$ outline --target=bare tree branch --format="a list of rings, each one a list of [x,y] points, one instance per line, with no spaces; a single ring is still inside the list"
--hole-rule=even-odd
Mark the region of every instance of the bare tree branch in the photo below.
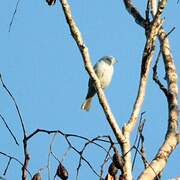
[[[132,0],[126,0],[124,1],[126,8],[130,14],[134,17],[135,21],[145,29],[147,41],[146,42],[144,49],[142,60],[141,70],[139,87],[137,96],[134,105],[132,113],[130,118],[127,124],[126,123],[123,129],[124,129],[124,133],[126,140],[127,138],[127,143],[122,145],[124,146],[122,148],[124,153],[127,153],[131,147],[130,140],[130,135],[136,124],[137,120],[138,117],[141,110],[141,107],[143,103],[145,95],[147,82],[149,74],[150,67],[153,57],[155,49],[155,43],[158,34],[163,22],[160,17],[165,7],[167,1],[165,0],[160,1],[158,5],[158,9],[156,14],[153,20],[150,24],[143,18],[137,18],[140,16],[137,16],[137,11],[132,11],[132,7],[134,7],[134,6],[131,1]],[[131,174],[127,177],[124,178],[129,180],[132,179],[131,170],[132,165],[131,160],[131,155],[129,152],[125,158],[125,168],[127,172],[127,174]],[[149,8],[148,4],[146,8]]]
[[[13,14],[13,15],[10,22],[9,27],[9,33],[11,31],[12,25],[14,21],[15,16],[17,12],[17,10],[19,6],[20,0],[17,0],[16,6],[14,11]]]
[[[59,130],[51,130],[37,129],[28,136],[27,136],[26,140],[27,142],[34,137],[34,136],[40,134],[38,133],[55,134],[59,134],[63,136],[67,142],[68,146],[68,150],[70,149],[74,150],[78,155],[79,153],[79,161],[77,169],[77,174],[76,179],[77,179],[81,165],[82,161],[84,161],[90,168],[98,177],[102,177],[99,174],[93,167],[89,162],[83,155],[83,153],[88,145],[91,144],[93,144],[102,149],[107,153],[109,152],[102,146],[98,143],[96,141],[104,142],[110,144],[112,144],[112,141],[110,137],[108,136],[99,136],[90,140],[87,138],[79,135],[73,134],[66,134]],[[72,144],[68,138],[71,138],[69,137],[73,137],[82,139],[86,141],[87,141],[84,145],[82,149],[80,150],[76,149],[73,144]],[[52,154],[55,159],[59,162],[60,162],[57,158],[52,151],[52,145],[51,147],[50,154]],[[102,138],[106,138],[110,140],[109,141],[107,140],[102,139]],[[113,143],[114,145],[114,142]]]
[[[10,157],[9,159],[6,167],[3,174],[5,176],[9,167],[9,166],[11,162],[12,158]]]
[[[7,161],[10,162],[7,164],[8,166],[8,168],[10,164],[9,163],[10,163],[11,163],[12,160],[13,160],[17,162],[19,163],[17,164],[20,164],[23,168],[24,165],[20,160],[15,157],[12,156],[7,154],[8,153],[0,152],[0,154],[10,159],[11,159],[11,161],[9,161],[11,162]],[[26,170],[32,179],[32,175],[28,169],[26,169]],[[7,168],[7,167],[6,166],[6,168]],[[7,170],[6,171],[7,173]]]
[[[179,113],[178,108],[178,102],[177,98],[178,92],[177,79],[177,75],[172,55],[170,51],[170,47],[169,42],[166,35],[167,35],[163,28],[162,30],[161,28],[159,35],[160,40],[161,44],[161,48],[163,56],[166,72],[167,81],[168,85],[168,94],[167,98],[168,104],[169,114],[168,123],[168,127],[165,139],[163,143],[154,160],[150,163],[152,168],[156,170],[156,174],[159,174],[164,168],[170,155],[176,147],[178,143],[176,135],[176,133],[178,129],[178,117]],[[154,174],[150,168],[147,168],[141,175],[139,179],[143,179],[147,177],[148,176],[154,177]]]
[[[70,29],[72,35],[79,48],[80,51],[83,58],[85,68],[87,71],[92,80],[93,80],[97,90],[97,93],[100,103],[101,104],[107,119],[120,145],[125,142],[125,139],[113,114],[107,100],[105,95],[101,87],[101,86],[100,82],[94,70],[92,65],[91,60],[88,49],[85,44],[82,37],[80,32],[73,18],[69,4],[67,0],[60,0],[60,2],[64,11],[65,16]]]
[[[161,90],[162,90],[166,97],[168,95],[168,91],[167,90],[161,82],[158,77],[157,71],[157,67],[160,57],[161,53],[161,49],[158,54],[158,56],[156,60],[155,64],[153,68],[153,79],[157,84]]]
[[[51,140],[50,146],[49,146],[49,153],[48,153],[48,163],[47,163],[47,169],[48,169],[48,180],[52,179],[50,178],[50,157],[53,152],[52,152],[52,145],[53,145],[55,139],[55,137],[57,133],[54,133],[52,140]],[[55,157],[57,157],[55,156]],[[56,159],[57,159],[57,158]]]
[[[141,157],[143,160],[148,166],[148,168],[150,168],[154,174],[155,178],[156,176],[158,180],[159,180],[158,174],[157,174],[155,170],[151,165],[152,164],[148,163],[148,161],[147,161],[145,156],[144,158],[144,155],[140,150],[135,147],[137,146],[132,147],[135,148],[137,151],[141,156]],[[155,179],[150,176],[149,177],[149,178],[149,179],[153,180]]]
[[[6,122],[4,117],[0,114],[0,117],[4,123],[9,132],[13,138],[16,144],[19,145],[19,144],[16,137],[15,136],[11,130]]]
[[[161,12],[156,14],[156,16],[153,21],[150,27],[149,34],[147,38],[146,44],[144,50],[142,60],[140,80],[138,93],[137,96],[130,119],[128,122],[128,123],[125,128],[127,132],[128,130],[130,133],[133,129],[136,123],[139,113],[141,109],[142,103],[143,103],[146,90],[146,86],[150,67],[154,53],[154,47],[155,41],[156,39],[163,22],[164,21],[160,20],[160,16],[162,12],[162,11],[164,8],[160,5],[157,9],[161,8],[161,11],[160,10],[157,12]],[[162,0],[161,2],[163,2]]]
[[[23,119],[20,111],[17,103],[15,98],[7,87],[4,82],[1,73],[0,75],[0,80],[3,86],[3,87],[12,100],[14,104],[18,114],[22,128],[24,136],[25,136],[26,133],[25,128],[23,121]]]
[[[133,109],[131,116],[127,124],[125,124],[124,129],[124,133],[127,140],[128,138],[129,142],[123,145],[123,151],[124,153],[128,152],[131,147],[130,140],[130,135],[132,131],[135,126],[144,100],[146,89],[147,82],[149,74],[150,67],[153,57],[155,49],[154,48],[155,41],[157,37],[158,32],[162,24],[162,20],[160,24],[159,22],[159,18],[157,18],[153,23],[150,30],[144,50],[142,60],[140,79],[139,88],[137,96]],[[128,169],[128,174],[130,174],[130,170],[132,166],[131,163],[131,157],[130,153],[126,156],[125,157],[125,166],[127,171]],[[133,179],[131,178],[126,178],[129,179]]]
[[[157,11],[157,0],[151,0],[151,13],[154,17]]]
[[[146,13],[146,24],[148,24],[149,26],[150,22],[150,0],[147,0]],[[146,28],[147,28],[147,27],[146,26]]]
[[[142,145],[141,149],[145,147],[143,147],[144,138],[142,134],[143,128],[144,128],[145,120],[144,118],[143,120],[143,114],[146,112],[142,112],[144,113],[141,113],[141,115],[138,127],[137,133],[133,147],[136,147],[134,156],[132,164],[132,171],[133,171],[135,163],[136,158],[138,151],[137,153],[137,149],[139,149],[140,143],[141,141]],[[146,167],[146,161],[144,161],[144,158],[142,158],[143,161]],[[145,152],[144,154],[143,152],[144,155],[142,156],[145,157]]]
[[[3,87],[12,100],[15,106],[16,110],[18,114],[19,120],[20,118],[20,123],[22,128],[23,134],[23,142],[24,158],[24,164],[22,168],[22,179],[25,180],[26,180],[27,176],[27,174],[26,170],[28,166],[30,158],[28,151],[28,145],[26,139],[26,132],[24,123],[20,110],[15,98],[5,84],[2,78],[2,76],[0,73],[0,80],[3,86]]]
[[[111,159],[109,156],[110,152],[112,148],[111,144],[107,152],[102,165],[101,166],[100,180],[102,180],[103,179],[104,169],[105,164],[107,163],[109,159]]]
[[[137,9],[133,4],[131,0],[124,0],[124,3],[127,10],[134,18],[135,22],[141,26],[145,28],[147,24],[145,19],[142,17],[140,13]]]
[[[161,45],[161,49],[163,57],[165,67],[166,75],[166,79],[168,86],[167,90],[162,90],[165,88],[162,88],[161,84],[159,85],[161,90],[163,91],[167,99],[168,103],[169,115],[168,122],[168,126],[166,134],[165,139],[162,145],[153,161],[150,164],[151,167],[156,170],[156,174],[160,174],[164,168],[167,162],[167,160],[173,151],[176,147],[178,143],[177,137],[178,125],[179,110],[178,109],[178,102],[177,98],[178,94],[177,75],[175,66],[174,64],[172,55],[170,50],[170,46],[168,38],[169,33],[166,33],[162,26],[159,32],[159,38]],[[147,179],[147,180],[151,178],[151,179],[155,177],[155,175],[152,171],[152,169],[148,167],[145,170],[140,176],[139,178],[140,180]],[[155,12],[153,12],[154,16]],[[156,8],[151,7],[154,9]],[[158,13],[157,11],[156,16]]]
[[[149,163],[148,162],[146,156],[144,142],[144,136],[142,132],[144,127],[145,121],[145,119],[144,119],[139,129],[139,131],[141,142],[141,146],[140,151],[142,155],[142,157],[141,155],[144,165],[144,167],[147,168]]]

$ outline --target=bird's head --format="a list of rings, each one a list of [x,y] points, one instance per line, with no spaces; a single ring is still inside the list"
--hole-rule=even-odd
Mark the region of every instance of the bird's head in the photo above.
[[[103,61],[110,65],[113,65],[117,63],[118,61],[112,56],[105,56],[101,58],[100,61]]]

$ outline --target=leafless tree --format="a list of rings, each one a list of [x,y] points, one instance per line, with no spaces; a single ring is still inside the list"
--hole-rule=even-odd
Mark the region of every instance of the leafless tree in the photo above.
[[[81,52],[85,67],[90,77],[93,79],[97,89],[97,92],[100,104],[101,104],[107,119],[115,135],[120,147],[124,161],[122,172],[123,177],[128,180],[133,179],[132,173],[131,146],[130,138],[137,121],[145,95],[146,91],[146,87],[150,69],[150,66],[156,49],[155,47],[155,43],[158,37],[160,44],[160,53],[162,53],[166,75],[167,87],[163,86],[161,82],[158,79],[157,72],[157,68],[155,65],[154,72],[154,79],[157,84],[166,97],[168,104],[168,126],[165,138],[159,150],[152,161],[145,167],[144,171],[140,173],[139,179],[152,179],[157,178],[164,168],[166,166],[167,160],[170,155],[176,147],[179,142],[178,121],[178,102],[177,98],[178,94],[177,75],[172,55],[170,49],[170,45],[168,39],[168,35],[162,26],[164,21],[161,16],[167,4],[167,0],[162,0],[157,3],[157,0],[148,1],[146,9],[147,13],[146,17],[144,18],[130,0],[124,0],[124,3],[127,10],[133,17],[136,23],[142,27],[145,31],[146,37],[146,41],[142,57],[142,62],[141,67],[139,87],[136,99],[134,105],[132,113],[128,122],[121,129],[117,123],[117,121],[113,115],[113,114],[102,89],[101,88],[100,83],[93,69],[91,62],[90,55],[84,41],[83,40],[80,31],[77,26],[71,12],[70,7],[67,0],[61,0],[61,2],[66,18],[68,24],[72,35],[76,42]],[[152,16],[152,20],[150,20],[149,9],[151,9]]]
[[[34,176],[28,171],[28,166],[30,159],[28,148],[27,149],[29,140],[40,133],[52,134],[54,135],[49,149],[49,157],[52,156],[57,160],[58,164],[56,175],[62,179],[68,179],[68,171],[63,165],[62,161],[59,160],[53,152],[52,145],[56,135],[61,135],[68,144],[67,151],[64,156],[66,156],[69,149],[74,150],[79,156],[79,161],[76,178],[78,176],[82,161],[85,161],[92,170],[100,179],[104,179],[103,168],[107,161],[111,161],[108,172],[104,175],[106,175],[105,179],[112,180],[117,178],[127,180],[133,180],[133,170],[137,152],[141,156],[144,166],[144,170],[139,173],[138,180],[151,180],[160,179],[163,170],[167,164],[168,159],[180,141],[180,134],[178,130],[178,95],[177,74],[169,42],[168,37],[174,28],[169,32],[166,32],[162,24],[166,21],[162,18],[162,14],[167,5],[168,1],[166,0],[147,0],[147,6],[145,7],[146,15],[143,17],[131,0],[123,0],[126,9],[133,18],[135,23],[144,29],[146,40],[142,54],[141,65],[141,70],[139,80],[139,86],[133,107],[133,109],[129,119],[126,124],[121,127],[113,114],[103,90],[101,87],[100,82],[93,68],[89,51],[73,16],[68,0],[60,0],[64,14],[72,36],[78,47],[81,54],[85,69],[92,80],[93,80],[96,87],[98,98],[110,127],[112,130],[117,141],[117,143],[113,141],[110,136],[103,136],[90,139],[79,135],[71,134],[66,134],[59,130],[50,130],[38,129],[27,136],[23,120],[18,106],[15,99],[1,77],[1,82],[4,88],[13,101],[19,116],[24,136],[23,140],[24,150],[24,162],[20,162],[17,158],[11,156],[3,152],[0,153],[10,159],[9,160],[4,173],[5,175],[11,161],[14,160],[22,166],[22,179],[27,180],[27,174],[29,174],[32,179],[41,179],[40,171],[47,169],[50,175],[49,160],[45,167],[40,169]],[[159,52],[153,68],[153,79],[159,89],[164,95],[167,101],[168,113],[166,135],[158,151],[150,162],[147,161],[144,144],[143,128],[145,122],[141,108],[146,94],[146,88],[148,81],[150,71],[155,52],[159,50]],[[83,153],[87,146],[93,144],[97,146],[107,153],[101,168],[101,173],[98,173],[84,156]],[[167,84],[166,86],[159,80],[157,68],[161,54],[163,60],[166,77],[165,79]],[[85,140],[85,143],[81,151],[77,150],[71,142],[70,137],[75,137]],[[138,119],[140,119],[136,139],[134,143],[130,141],[133,131],[135,131],[135,127],[138,123]],[[17,145],[18,144],[17,140],[8,126],[2,115],[1,117]],[[98,142],[104,142],[108,144],[109,148],[107,149]],[[47,0],[48,4],[52,5],[59,2]],[[132,149],[135,149],[135,155],[132,159]],[[155,45],[156,41],[159,41],[159,47]]]

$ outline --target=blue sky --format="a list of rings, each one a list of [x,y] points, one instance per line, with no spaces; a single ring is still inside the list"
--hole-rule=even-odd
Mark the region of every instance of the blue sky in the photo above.
[[[16,4],[16,0],[7,0],[1,2],[0,11],[0,47],[1,51],[0,56],[1,61],[0,66],[0,71],[6,84],[16,98],[21,111],[27,132],[30,133],[39,128],[52,130],[57,129],[67,133],[73,133],[82,135],[91,138],[101,135],[113,135],[111,131],[96,97],[93,101],[92,109],[88,113],[81,111],[80,106],[86,96],[88,76],[83,66],[83,62],[79,51],[70,33],[67,25],[59,1],[54,7],[48,7],[45,1],[20,1],[19,7],[16,14],[10,33],[8,31],[10,21]],[[121,127],[127,121],[130,116],[137,91],[139,79],[139,73],[143,49],[145,41],[145,36],[142,28],[135,24],[132,18],[125,9],[122,1],[105,1],[101,0],[81,1],[70,1],[74,17],[83,35],[85,42],[89,49],[93,64],[101,57],[105,55],[113,55],[119,62],[115,68],[115,72],[111,86],[105,91],[113,112]],[[152,159],[157,151],[165,134],[167,126],[167,108],[166,99],[153,81],[151,71],[147,88],[147,92],[142,110],[146,112],[145,117],[147,120],[144,130],[146,151],[148,160]],[[178,49],[179,45],[180,23],[177,17],[179,17],[179,5],[174,2],[169,1],[164,14],[165,20],[164,26],[168,32],[175,26],[175,30],[169,37],[176,66],[179,75],[180,66]],[[49,136],[41,134],[30,141],[29,150],[31,154],[30,169],[32,174],[47,163],[47,155],[52,136]],[[1,86],[0,91],[0,113],[6,118],[7,122],[20,142],[22,138],[22,133],[18,117],[14,105]],[[22,160],[22,146],[16,146],[13,141],[3,123],[0,123],[1,135],[3,138],[0,143],[0,151],[6,152],[17,157]],[[178,176],[180,171],[177,166],[180,158],[179,146],[172,155],[164,172],[163,179]],[[86,153],[87,157],[97,169],[102,162],[104,153],[97,148],[93,146],[87,149]],[[70,179],[74,179],[79,157],[72,151],[70,151],[64,162],[70,173]],[[54,145],[54,150],[60,160],[67,146],[62,137],[57,136]],[[21,175],[21,168],[13,161],[8,171],[6,179],[20,179]],[[81,170],[79,179],[96,179],[96,177],[86,165],[83,165]],[[4,169],[7,162],[5,157],[0,156],[0,169]],[[142,167],[139,159],[134,172],[136,178]],[[160,77],[163,81],[164,74],[162,61],[159,66]],[[144,4],[139,1],[136,4],[144,15]],[[57,164],[53,159],[52,161],[53,175]],[[76,144],[82,146],[82,141],[74,140]],[[47,172],[43,172],[43,178],[47,177]],[[0,170],[0,176],[4,172]]]

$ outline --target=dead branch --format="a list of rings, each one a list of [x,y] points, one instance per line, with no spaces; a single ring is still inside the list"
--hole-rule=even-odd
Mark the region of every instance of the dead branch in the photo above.
[[[144,164],[144,167],[147,168],[148,167],[148,163],[146,162],[148,162],[146,156],[144,142],[144,136],[142,132],[144,127],[145,121],[145,119],[142,123],[140,128],[139,129],[140,138],[141,142],[141,146],[140,151],[142,155],[141,158],[142,156],[142,160]]]
[[[11,31],[12,25],[14,21],[15,16],[17,12],[18,6],[19,8],[20,0],[17,0],[16,6],[14,10],[13,15],[10,22],[9,27],[9,33]]]
[[[142,157],[141,155],[144,164],[146,167],[147,162],[146,164],[147,161],[144,161],[145,157],[144,142],[144,137],[142,133],[144,126],[146,120],[142,118],[144,117],[143,116],[145,112],[141,113],[140,119],[137,132],[133,147],[136,147],[134,156],[132,164],[132,172],[133,170],[135,165],[135,161],[137,156],[138,151],[137,153],[137,148],[138,150],[141,142],[141,148],[142,149],[140,150],[143,155]],[[142,151],[143,149],[143,153],[142,152]]]
[[[23,139],[24,158],[24,162],[22,168],[22,179],[25,180],[27,179],[27,174],[28,164],[30,160],[30,157],[28,151],[28,141],[34,137],[36,135],[43,132],[43,133],[52,134],[59,134],[63,136],[67,142],[69,146],[69,147],[67,148],[72,149],[77,153],[78,153],[80,158],[79,161],[79,168],[76,169],[81,169],[80,168],[81,164],[81,161],[84,161],[97,176],[100,177],[100,176],[98,173],[89,162],[83,155],[83,153],[88,145],[91,144],[93,144],[99,147],[105,151],[106,151],[107,154],[107,150],[104,147],[94,141],[100,141],[108,143],[112,143],[111,142],[103,139],[99,136],[96,138],[94,138],[91,140],[82,136],[73,134],[66,134],[61,131],[57,130],[49,131],[50,130],[39,129],[35,130],[35,131],[28,135],[26,135],[26,132],[23,119],[21,114],[17,103],[15,98],[5,84],[2,78],[2,76],[0,76],[1,84],[2,82],[3,87],[11,98],[16,108],[21,124],[23,131],[24,138]],[[74,137],[82,139],[87,141],[84,146],[82,150],[80,151],[75,148],[69,139],[70,137]],[[60,162],[57,157],[56,157],[52,151],[52,143],[55,141],[53,140],[50,146],[49,157],[50,155],[50,154],[59,162]],[[8,165],[6,167],[6,172],[8,168],[12,158],[8,157],[10,158]],[[49,162],[50,164],[49,160],[48,163],[46,167],[47,167],[49,171]],[[102,137],[103,138],[107,136]],[[78,172],[80,170],[76,171]],[[50,173],[49,176],[50,178]]]
[[[157,178],[158,178],[158,180],[160,179],[158,177],[158,173],[157,175],[156,171],[146,159],[146,157],[144,157],[144,155],[140,150],[135,147],[137,146],[132,147],[137,150],[137,151],[141,157],[141,158],[143,161],[144,162],[148,165],[148,169],[149,167],[153,172],[155,175],[155,176],[153,179],[150,177],[148,178],[151,178],[153,180],[155,179],[154,178]]]
[[[160,13],[153,21],[151,25],[150,26],[149,32],[147,38],[147,39],[144,50],[142,60],[141,70],[139,87],[138,92],[134,105],[132,113],[130,118],[127,124],[125,124],[124,129],[124,134],[126,138],[127,140],[128,138],[128,143],[124,144],[123,147],[123,151],[124,153],[128,152],[131,147],[130,142],[130,135],[136,124],[144,99],[146,91],[146,87],[149,74],[150,67],[153,57],[155,49],[154,47],[160,27],[162,26],[163,21],[160,21]],[[125,157],[125,165],[127,172],[127,174],[131,174],[131,168],[132,166],[131,161],[131,157],[130,153],[126,156]],[[132,177],[131,176],[126,179],[132,179]]]
[[[158,10],[158,12],[153,20],[152,24],[151,24],[149,32],[143,54],[142,61],[140,79],[139,88],[137,96],[133,109],[130,119],[127,124],[125,128],[126,131],[131,132],[133,129],[136,123],[139,113],[141,109],[142,103],[143,103],[146,90],[146,88],[149,72],[150,67],[154,53],[154,45],[158,34],[163,22],[164,21],[160,20],[160,16],[164,8],[162,7],[161,3],[164,4],[162,0],[158,8],[158,9],[161,8],[161,10]]]
[[[54,154],[52,150],[52,146],[55,140],[55,137],[57,133],[54,133],[53,137],[49,146],[48,160],[47,164],[48,174],[48,180],[52,179],[50,177],[50,157],[52,153],[53,155],[57,161],[59,159],[55,157],[57,156],[54,156]],[[59,161],[59,163],[60,163],[60,162]]]
[[[115,144],[111,139],[109,136],[98,136],[95,138],[94,138],[91,140],[85,137],[79,135],[73,134],[66,134],[59,130],[51,130],[37,129],[28,136],[27,135],[26,140],[27,142],[32,139],[32,138],[40,133],[44,133],[49,135],[50,134],[58,134],[62,136],[63,136],[66,141],[68,145],[68,151],[71,149],[75,151],[78,155],[79,153],[79,161],[77,169],[76,178],[77,179],[80,169],[82,161],[84,161],[96,175],[100,178],[101,176],[93,167],[90,163],[83,155],[83,153],[88,145],[93,144],[105,151],[109,156],[110,156],[109,152],[102,146],[98,143],[96,141],[104,142],[109,144],[111,145],[112,143]],[[74,145],[71,143],[69,139],[71,137],[79,138],[81,139],[86,141],[86,142],[82,148],[81,150],[76,149]],[[60,163],[61,162],[54,154],[52,150],[52,145],[51,143],[49,153]],[[102,138],[106,138],[108,140],[106,140]],[[54,139],[53,141],[50,143],[54,142]],[[49,165],[49,162],[48,163]]]
[[[8,88],[4,82],[2,78],[2,76],[0,73],[0,80],[2,84],[4,89],[7,93],[13,102],[15,106],[20,122],[22,128],[23,134],[23,142],[24,158],[24,163],[22,169],[22,180],[26,180],[27,178],[27,171],[30,158],[28,151],[28,145],[26,139],[26,132],[24,123],[20,110],[15,98]]]
[[[17,139],[8,125],[4,117],[0,114],[0,117],[5,125],[9,132],[13,138],[17,146],[18,145],[20,144],[18,142]]]
[[[103,179],[104,169],[105,164],[109,161],[107,160],[113,159],[109,157],[111,149],[112,149],[112,148],[111,144],[107,152],[103,162],[101,166],[100,180],[102,180]]]
[[[145,30],[146,34],[146,38],[147,38],[143,53],[141,69],[140,79],[138,92],[133,108],[131,116],[127,124],[123,127],[124,131],[124,134],[128,142],[129,143],[123,144],[123,151],[124,153],[128,152],[131,146],[130,143],[130,135],[135,126],[137,122],[137,119],[139,115],[141,108],[142,104],[143,104],[146,91],[146,87],[150,69],[150,67],[153,57],[155,49],[155,43],[158,34],[163,22],[160,17],[166,5],[167,1],[163,0],[159,2],[156,14],[153,19],[153,20],[149,25],[148,23],[145,19],[140,17],[140,12],[138,16],[137,15],[138,11],[133,4],[131,0],[124,0],[124,3],[128,11],[134,18],[137,24],[141,25]],[[125,158],[125,168],[127,172],[125,173],[130,174],[129,176],[124,178],[126,179],[132,179],[131,170],[132,165],[131,160],[131,155],[129,152],[128,154]],[[146,8],[149,8],[148,4]],[[132,10],[132,8],[137,10]]]
[[[8,158],[8,162],[4,172],[4,174],[6,174],[12,160],[13,160],[23,167],[24,165],[20,160],[15,157],[12,156],[6,153],[2,152],[0,152],[0,154]],[[26,169],[26,170],[32,179],[32,175],[28,169]]]
[[[161,53],[161,49],[158,54],[158,56],[156,60],[155,64],[153,68],[153,79],[162,91],[165,95],[166,97],[168,95],[168,91],[167,90],[161,82],[158,77],[157,68]]]
[[[97,90],[97,94],[101,105],[103,109],[107,119],[120,145],[125,142],[125,139],[113,114],[107,100],[105,95],[104,92],[101,87],[100,82],[93,68],[91,61],[90,55],[88,49],[85,44],[83,40],[82,36],[76,23],[72,15],[71,10],[69,4],[67,0],[60,0],[64,13],[72,35],[77,45],[78,46],[82,56],[85,68],[92,80],[93,80]]]
[[[22,116],[19,108],[15,98],[10,91],[4,82],[1,73],[0,76],[0,80],[2,84],[4,89],[12,100],[14,104],[19,117],[23,132],[24,136],[26,133],[25,128]]]
[[[165,139],[156,156],[152,162],[151,161],[150,165],[154,170],[156,170],[156,174],[160,174],[164,168],[167,163],[167,160],[173,151],[176,147],[178,143],[177,137],[178,127],[178,116],[179,118],[178,102],[177,98],[178,94],[177,75],[176,70],[173,59],[170,49],[170,46],[168,38],[168,33],[166,33],[162,26],[159,32],[159,38],[161,45],[161,49],[163,57],[165,67],[167,86],[168,84],[167,90],[164,90],[164,87],[163,89],[160,83],[159,88],[163,91],[168,102],[168,117],[168,126],[166,134]],[[155,175],[149,167],[145,169],[145,171],[140,175],[139,179],[150,179],[155,178]],[[154,16],[155,12],[153,12]]]
[[[157,0],[151,0],[151,13],[154,17],[157,11]]]
[[[176,147],[178,143],[176,134],[178,130],[178,118],[179,114],[178,107],[178,102],[177,98],[178,94],[177,77],[177,75],[172,55],[170,51],[170,47],[168,39],[166,35],[167,35],[163,28],[161,28],[159,35],[160,40],[161,44],[161,51],[162,51],[166,74],[168,87],[166,96],[168,103],[169,114],[168,121],[168,126],[165,139],[163,143],[154,160],[150,163],[151,167],[156,170],[156,174],[159,174],[164,168],[167,163],[167,160],[173,151]],[[155,175],[151,168],[148,167],[141,175],[139,179],[142,179],[150,177],[155,177]]]
[[[131,0],[124,0],[124,3],[127,10],[134,18],[135,22],[141,26],[145,28],[147,23],[146,22],[146,21],[135,6],[133,4]]]

